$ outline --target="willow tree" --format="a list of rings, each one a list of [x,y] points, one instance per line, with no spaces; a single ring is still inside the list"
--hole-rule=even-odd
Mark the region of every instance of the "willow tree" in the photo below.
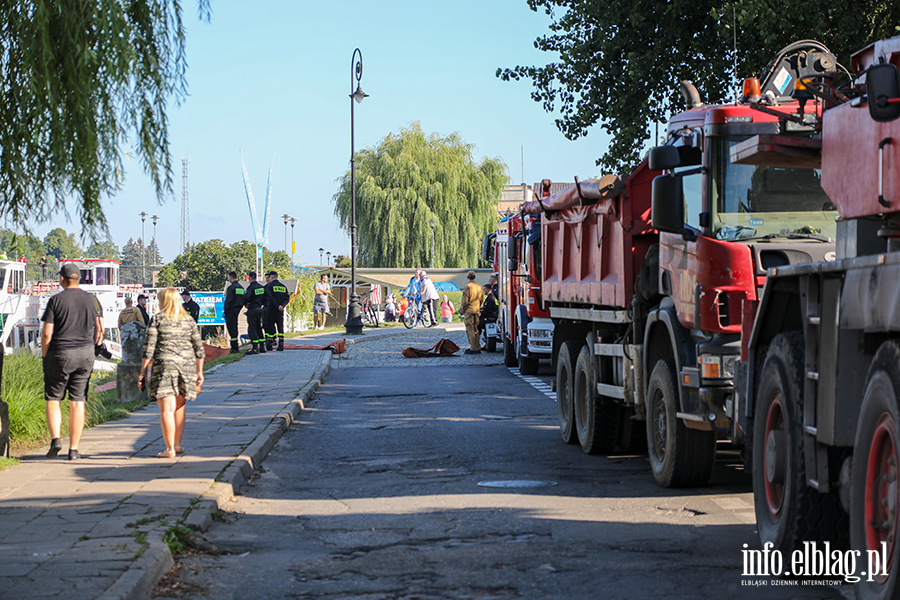
[[[432,221],[434,240],[434,267],[470,267],[478,264],[484,236],[496,227],[498,202],[507,178],[507,168],[501,159],[482,158],[478,163],[473,158],[474,146],[466,143],[457,132],[443,138],[437,133],[426,135],[417,121],[382,139],[376,147],[358,151],[356,158],[356,185],[358,265],[370,267],[420,267],[432,265]],[[339,178],[339,191],[334,195],[335,213],[343,228],[349,232],[351,217],[350,171]]]
[[[169,152],[167,107],[170,100],[180,101],[186,93],[185,33],[180,0],[109,0],[101,3],[76,0],[0,0],[0,132],[0,213],[14,223],[48,221],[55,213],[66,212],[66,199],[75,199],[79,223],[92,235],[107,228],[100,200],[123,186],[123,155],[127,150],[139,159],[160,200],[172,190],[173,179]],[[198,0],[201,18],[209,18],[209,0]]]

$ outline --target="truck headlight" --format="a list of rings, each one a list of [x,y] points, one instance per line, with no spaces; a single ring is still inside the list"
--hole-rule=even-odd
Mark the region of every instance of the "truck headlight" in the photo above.
[[[707,379],[733,379],[740,359],[740,355],[701,355],[700,360],[702,378]]]

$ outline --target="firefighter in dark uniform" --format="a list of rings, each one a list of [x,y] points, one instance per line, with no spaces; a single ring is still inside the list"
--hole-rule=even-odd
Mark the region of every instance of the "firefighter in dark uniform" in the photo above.
[[[242,285],[238,282],[236,273],[232,271],[228,275],[228,281],[230,285],[226,289],[223,307],[224,311],[227,331],[229,336],[231,349],[230,354],[239,353],[238,334],[238,317],[244,305],[245,291]]]
[[[284,351],[284,330],[283,321],[285,308],[290,301],[290,296],[287,292],[286,286],[277,279],[277,272],[271,271],[266,274],[267,284],[265,288],[266,304],[266,346],[268,350],[276,349],[280,351]]]
[[[250,283],[245,292],[247,312],[248,333],[253,348],[246,354],[257,354],[266,352],[266,340],[263,328],[263,317],[266,288],[257,282],[257,276],[256,272],[248,272],[248,278]]]

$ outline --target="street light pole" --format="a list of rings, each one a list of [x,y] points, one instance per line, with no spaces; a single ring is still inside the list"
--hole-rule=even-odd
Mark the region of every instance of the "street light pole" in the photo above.
[[[297,219],[292,217],[290,220],[291,230],[291,260],[292,266],[294,263],[295,246],[294,237],[294,227]],[[320,258],[321,261],[321,255]]]
[[[156,231],[156,226],[159,219],[158,215],[152,215],[151,219],[153,223],[153,235],[151,247],[152,252],[151,256],[152,260],[151,266],[157,262],[158,262],[157,257],[155,237]]]
[[[319,248],[318,250],[320,253],[320,266],[322,263],[322,257],[324,250],[324,248]]]
[[[140,214],[142,222],[142,234],[140,242],[141,251],[142,259],[142,276],[141,281],[142,287],[146,283],[145,274],[146,259],[145,244],[145,223],[148,213],[142,211]]]
[[[287,227],[290,217],[290,216],[285,213],[286,214],[282,215],[283,220],[285,227],[285,253],[287,253]]]
[[[360,313],[359,300],[356,287],[357,225],[356,221],[355,176],[354,101],[359,104],[367,95],[362,91],[360,83],[363,70],[362,52],[358,48],[354,50],[351,62],[351,160],[351,285],[345,330],[346,334],[362,334],[363,324]],[[357,87],[354,92],[354,79]],[[359,53],[359,60],[355,59]]]
[[[327,252],[326,253],[326,259],[327,257],[326,265],[329,266],[331,265],[331,252],[329,251]]]
[[[430,224],[431,225],[432,239],[431,259],[430,268],[434,268],[435,248],[435,227],[436,223],[434,219],[431,219]]]

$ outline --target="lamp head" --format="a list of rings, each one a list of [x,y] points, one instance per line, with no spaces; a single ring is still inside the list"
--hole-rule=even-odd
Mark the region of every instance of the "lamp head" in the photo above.
[[[358,83],[356,91],[350,96],[358,103],[361,103],[365,97],[370,96],[364,92],[361,88],[361,84]]]

